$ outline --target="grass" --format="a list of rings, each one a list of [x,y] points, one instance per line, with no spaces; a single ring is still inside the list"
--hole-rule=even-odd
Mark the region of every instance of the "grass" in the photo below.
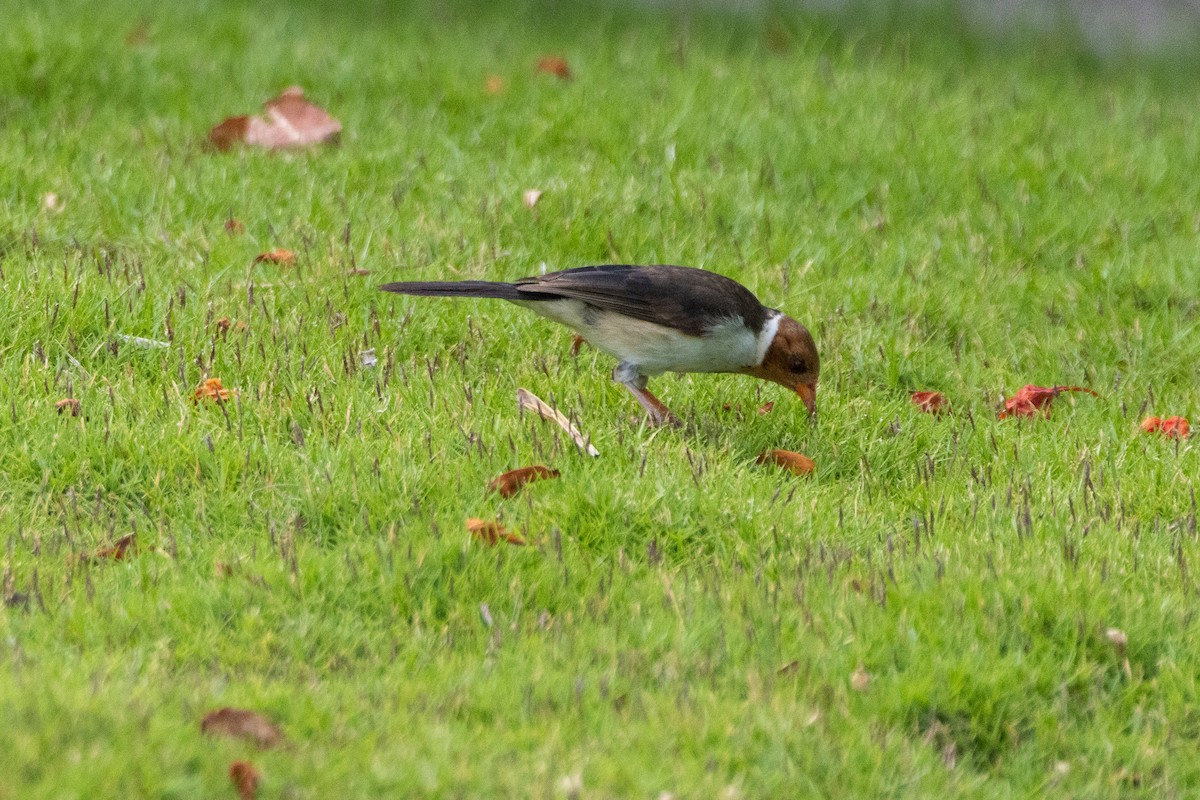
[[[260,797],[819,797],[1184,797],[1198,781],[1196,446],[1139,434],[1145,414],[1197,416],[1200,141],[1192,79],[1095,70],[1026,49],[1006,58],[951,40],[848,36],[791,16],[679,16],[537,4],[505,10],[443,4],[261,7],[215,1],[88,5],[74,1],[9,9],[0,39],[0,355],[0,499],[6,603],[0,609],[0,797],[233,797],[227,766],[246,757],[264,773]],[[662,377],[653,386],[690,424],[684,431],[647,429],[595,350],[571,359],[569,332],[498,302],[418,301],[375,291],[387,279],[502,278],[607,261],[702,265],[739,279],[813,328],[823,352],[820,424],[809,426],[796,399],[737,376]],[[340,147],[296,154],[208,153],[206,129],[296,83],[346,124]],[[290,741],[273,751],[199,734],[202,715],[225,704],[256,709],[279,722]],[[1026,383],[1089,385],[1104,397],[1060,397],[1049,419],[996,421],[998,401]],[[521,385],[573,412],[603,454],[590,460],[514,404]],[[500,471],[543,462],[564,473],[502,501],[484,487]],[[500,517],[534,546],[489,548],[469,539],[463,519]],[[802,450],[819,465],[811,481],[754,464],[765,446]],[[909,406],[910,389],[945,391],[956,413],[933,419]],[[119,563],[79,558],[136,531],[139,554]],[[225,407],[190,399],[210,375],[239,391]],[[533,71],[542,54],[563,53],[577,76],[569,83]],[[252,261],[274,246],[299,253],[292,269]],[[80,400],[79,418],[54,412],[64,397]],[[137,347],[122,334],[169,342],[167,348]],[[1109,627],[1128,634],[1124,653],[1106,638]],[[546,191],[531,212],[521,192]],[[219,335],[219,317],[247,324]]]

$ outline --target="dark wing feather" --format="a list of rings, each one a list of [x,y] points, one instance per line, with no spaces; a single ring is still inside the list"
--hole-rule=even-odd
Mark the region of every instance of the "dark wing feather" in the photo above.
[[[732,317],[740,317],[751,330],[760,330],[769,312],[748,289],[727,277],[701,269],[666,265],[656,266],[604,265],[577,268],[518,280],[515,285],[521,295],[531,300],[547,297],[562,297],[576,299],[603,310],[674,328],[692,336],[701,336],[717,324]]]

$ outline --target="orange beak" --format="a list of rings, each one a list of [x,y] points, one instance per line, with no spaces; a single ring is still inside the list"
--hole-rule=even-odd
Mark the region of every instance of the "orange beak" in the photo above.
[[[811,417],[815,418],[817,413],[816,398],[816,384],[796,384],[795,390],[800,396],[808,410]]]

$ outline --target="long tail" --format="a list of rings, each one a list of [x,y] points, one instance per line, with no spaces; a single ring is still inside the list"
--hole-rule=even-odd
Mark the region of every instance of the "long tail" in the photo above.
[[[509,283],[471,280],[473,281],[449,282],[425,281],[388,283],[378,287],[384,291],[419,296],[464,297],[492,298],[508,300],[529,299],[518,292],[515,285]]]

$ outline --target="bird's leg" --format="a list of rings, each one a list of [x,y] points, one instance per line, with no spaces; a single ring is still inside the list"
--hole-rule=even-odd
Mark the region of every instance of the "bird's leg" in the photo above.
[[[674,414],[652,393],[646,387],[648,382],[646,376],[641,375],[633,365],[623,363],[613,370],[613,379],[627,388],[647,412],[653,425],[660,425],[667,424],[677,427],[683,424],[681,420]]]

